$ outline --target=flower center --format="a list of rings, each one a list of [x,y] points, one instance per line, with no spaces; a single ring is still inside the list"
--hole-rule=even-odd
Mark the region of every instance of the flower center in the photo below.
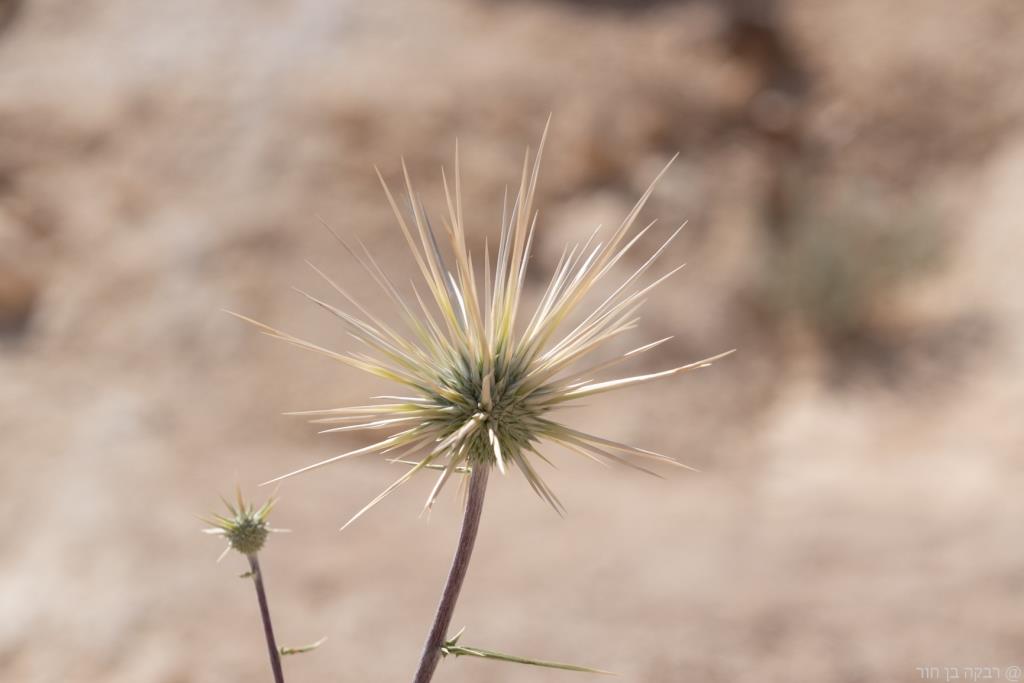
[[[501,454],[502,460],[516,459],[519,453],[534,440],[537,410],[520,390],[521,371],[514,368],[497,367],[487,376],[475,368],[465,367],[466,373],[453,379],[448,385],[458,396],[457,400],[442,401],[451,408],[451,419],[444,436],[454,433],[471,421],[476,423],[461,443],[470,462],[492,465],[497,464],[496,448]]]

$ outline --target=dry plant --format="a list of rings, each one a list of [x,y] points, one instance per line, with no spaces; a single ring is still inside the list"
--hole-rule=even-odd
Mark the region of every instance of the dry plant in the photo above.
[[[649,342],[607,361],[578,365],[610,342],[636,328],[645,295],[679,270],[679,266],[643,285],[642,280],[682,228],[676,230],[637,268],[596,305],[580,306],[617,272],[615,267],[652,227],[633,228],[662,171],[617,228],[603,235],[599,227],[584,243],[566,247],[535,310],[527,317],[520,308],[537,217],[533,207],[546,131],[535,159],[527,149],[516,197],[505,201],[495,261],[486,247],[481,287],[467,243],[462,204],[462,187],[457,148],[452,184],[442,172],[446,213],[441,225],[451,249],[445,251],[403,164],[407,196],[404,211],[378,171],[387,198],[426,286],[425,294],[415,287],[412,300],[403,295],[368,250],[341,243],[401,313],[408,329],[396,330],[313,266],[350,307],[348,311],[306,293],[307,298],[335,316],[350,335],[371,353],[333,351],[242,316],[268,335],[403,386],[404,394],[379,397],[375,404],[301,412],[328,433],[366,430],[388,434],[367,446],[310,465],[271,480],[277,481],[355,456],[379,453],[410,468],[351,518],[343,529],[420,472],[433,469],[439,474],[424,506],[428,511],[451,478],[468,477],[468,492],[460,538],[414,681],[428,683],[442,655],[466,655],[575,670],[595,670],[522,658],[458,644],[458,636],[448,638],[451,618],[469,566],[491,470],[519,470],[536,494],[561,514],[565,508],[534,467],[538,460],[548,461],[538,447],[547,441],[598,463],[616,462],[655,475],[635,459],[680,465],[670,457],[575,429],[553,418],[554,412],[577,400],[703,368],[727,353],[662,371],[607,380],[595,379],[605,370],[667,342],[671,337]]]

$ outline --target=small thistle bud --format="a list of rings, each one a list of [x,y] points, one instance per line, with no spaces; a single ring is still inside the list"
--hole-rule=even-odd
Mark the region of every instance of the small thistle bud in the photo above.
[[[232,527],[227,530],[226,536],[231,547],[242,554],[249,555],[254,554],[262,548],[269,532],[265,522],[253,516],[246,516],[242,515]]]
[[[244,501],[239,488],[236,493],[236,505],[223,500],[230,514],[226,516],[216,514],[202,520],[212,526],[203,532],[225,537],[229,544],[221,558],[231,549],[247,556],[256,555],[263,547],[269,534],[283,530],[268,527],[267,519],[278,499],[272,497],[258,509],[251,504]]]

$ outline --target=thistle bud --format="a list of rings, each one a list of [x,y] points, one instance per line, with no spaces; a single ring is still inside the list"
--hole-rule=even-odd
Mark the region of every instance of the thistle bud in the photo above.
[[[258,509],[243,499],[240,489],[236,493],[236,505],[223,500],[229,512],[228,516],[217,514],[203,520],[212,526],[203,532],[225,537],[228,545],[221,557],[232,549],[246,556],[254,556],[263,548],[269,533],[284,530],[270,528],[267,521],[270,512],[278,500],[273,496]]]

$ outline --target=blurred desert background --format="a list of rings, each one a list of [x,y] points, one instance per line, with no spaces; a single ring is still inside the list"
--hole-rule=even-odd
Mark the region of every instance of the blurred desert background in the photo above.
[[[814,681],[829,683],[923,680],[917,667],[1024,667],[1024,331],[1022,193],[1024,189],[1024,7],[1019,0],[578,2],[549,0],[136,2],[128,0],[0,0],[0,680],[12,683],[270,681],[253,592],[237,555],[215,563],[222,546],[197,521],[238,484],[258,499],[257,482],[368,442],[325,434],[283,411],[355,404],[388,388],[347,368],[267,339],[220,310],[233,309],[335,348],[351,346],[339,325],[290,288],[330,294],[304,261],[311,260],[376,308],[385,301],[319,222],[362,240],[400,280],[412,266],[372,169],[397,182],[403,155],[430,211],[444,206],[439,174],[459,140],[473,247],[497,232],[504,186],[516,183],[523,153],[554,115],[540,183],[540,222],[530,287],[542,288],[565,243],[621,219],[667,159],[681,153],[641,218],[659,221],[628,267],[686,220],[662,265],[689,264],[648,301],[642,330],[622,341],[624,349],[674,333],[676,339],[629,367],[645,373],[735,348],[740,352],[706,371],[589,401],[570,423],[678,457],[702,471],[665,470],[660,481],[624,468],[604,469],[557,450],[547,477],[570,511],[561,520],[515,475],[492,480],[479,543],[454,623],[467,644],[610,669],[627,681]],[[458,535],[459,499],[452,488],[428,520],[417,517],[433,478],[420,479],[341,534],[336,528],[397,476],[398,466],[370,457],[286,481],[272,524],[294,532],[273,537],[261,557],[280,642],[295,646],[328,636],[320,651],[285,659],[288,681],[399,681],[411,678]],[[436,681],[579,681],[587,676],[463,658],[442,661]]]

